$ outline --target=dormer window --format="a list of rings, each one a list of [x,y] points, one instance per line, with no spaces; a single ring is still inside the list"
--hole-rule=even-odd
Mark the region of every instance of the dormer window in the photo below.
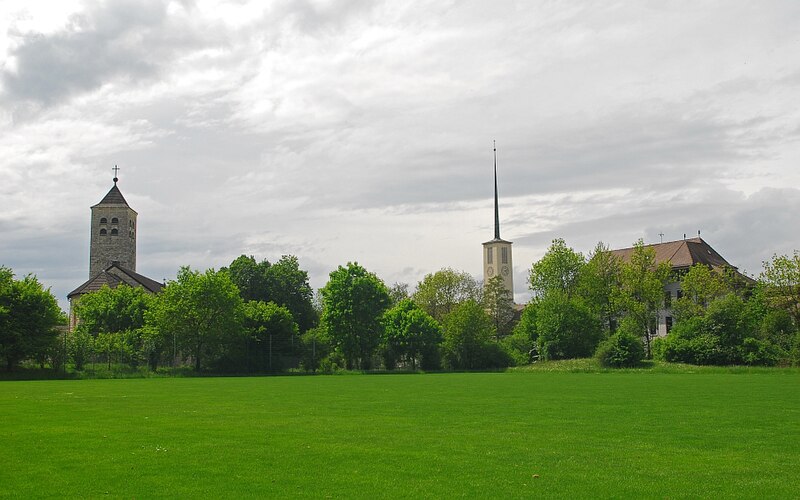
[[[102,217],[100,220],[100,224],[107,224],[107,219],[106,217]]]
[[[111,231],[111,236],[117,236],[118,234],[118,229],[116,228],[112,228]]]
[[[99,232],[100,235],[103,236],[107,235],[107,230],[105,228],[101,228]]]
[[[114,224],[118,224],[119,222],[118,218],[115,217],[111,219],[111,223]]]

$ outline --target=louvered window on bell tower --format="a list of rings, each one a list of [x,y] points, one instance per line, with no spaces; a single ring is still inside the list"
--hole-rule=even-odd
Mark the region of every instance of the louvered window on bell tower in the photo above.
[[[492,264],[493,262],[493,247],[487,247],[487,264]]]
[[[508,264],[508,249],[507,247],[503,247],[502,249],[501,247],[501,258],[502,264]]]

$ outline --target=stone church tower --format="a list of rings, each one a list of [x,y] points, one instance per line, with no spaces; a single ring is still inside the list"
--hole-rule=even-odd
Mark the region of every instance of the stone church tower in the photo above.
[[[110,266],[115,263],[132,271],[136,271],[136,226],[137,212],[130,208],[117,186],[118,178],[114,176],[114,185],[102,200],[97,204],[91,207],[91,226],[89,278],[94,277]]]
[[[488,283],[493,278],[499,275],[502,277],[506,290],[508,290],[512,299],[514,290],[513,281],[512,242],[501,239],[500,234],[497,174],[496,147],[494,147],[494,238],[484,243],[483,259],[484,283]]]

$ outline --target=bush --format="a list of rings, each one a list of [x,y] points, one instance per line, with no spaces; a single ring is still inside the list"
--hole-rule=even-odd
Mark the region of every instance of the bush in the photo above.
[[[536,330],[538,334],[538,348],[543,360],[567,359],[589,357],[594,353],[602,335],[602,327],[596,316],[580,299],[554,293],[543,299],[537,304],[536,315]]]
[[[745,364],[752,365],[775,366],[782,360],[784,360],[788,357],[788,353],[773,343],[768,341],[750,337],[744,340],[742,348],[742,358]]]
[[[595,356],[602,366],[618,368],[625,367],[632,367],[638,365],[644,357],[645,354],[642,339],[620,328],[618,331],[598,346]]]

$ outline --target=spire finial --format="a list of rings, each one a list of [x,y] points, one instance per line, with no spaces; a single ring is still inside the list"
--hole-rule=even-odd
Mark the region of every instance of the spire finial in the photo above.
[[[497,141],[493,140],[494,164],[494,211],[495,219],[494,234],[494,238],[500,240],[499,210],[498,196],[497,173],[497,163],[496,146],[496,142]]]
[[[116,164],[112,169],[115,172],[113,180],[115,186],[118,181],[118,172],[119,168]]]

